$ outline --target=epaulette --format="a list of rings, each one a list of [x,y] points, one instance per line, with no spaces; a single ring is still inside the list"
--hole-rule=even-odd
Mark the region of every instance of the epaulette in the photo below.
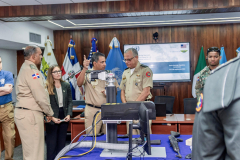
[[[220,65],[215,69],[210,72],[210,74],[212,74],[218,70],[236,61],[240,59],[240,57],[236,57],[232,59],[227,62]]]
[[[200,72],[200,74],[201,74],[205,72],[207,70],[208,66],[204,67]]]
[[[126,68],[125,70],[129,69],[130,68]]]
[[[35,65],[31,64],[30,63],[30,68],[33,69],[34,69],[38,70]]]
[[[140,66],[145,68],[149,66],[142,64]]]

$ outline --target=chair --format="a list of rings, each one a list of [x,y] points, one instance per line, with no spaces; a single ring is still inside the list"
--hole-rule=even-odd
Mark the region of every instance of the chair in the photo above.
[[[172,114],[173,112],[173,108],[175,97],[173,96],[155,96],[155,98],[154,103],[157,104],[162,103],[166,103],[166,114]]]
[[[184,114],[195,114],[195,110],[197,103],[197,98],[186,98],[182,101],[184,101]]]
[[[85,101],[83,100],[72,100],[73,104],[73,106],[86,105]]]

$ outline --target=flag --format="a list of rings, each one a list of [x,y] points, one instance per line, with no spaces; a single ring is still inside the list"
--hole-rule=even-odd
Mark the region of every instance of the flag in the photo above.
[[[122,75],[124,71],[127,67],[124,61],[124,58],[122,53],[120,49],[120,44],[116,37],[114,37],[111,42],[109,46],[110,47],[110,51],[106,60],[106,70],[111,70],[115,75],[117,81],[120,86],[120,84],[122,79]],[[121,91],[118,87],[117,92],[117,103],[121,103]]]
[[[227,62],[226,55],[225,54],[224,47],[221,47],[221,51],[219,52],[221,52],[220,56],[221,56],[220,64],[224,64],[223,63]]]
[[[198,79],[200,72],[205,66],[206,68],[206,61],[205,59],[203,47],[202,46],[198,61],[194,74],[192,88],[192,95],[195,99],[196,97],[195,88],[197,79]]]
[[[41,64],[40,70],[44,78],[46,79],[47,75],[47,72],[49,68],[49,66],[57,64],[55,65],[58,65],[54,54],[52,48],[52,43],[48,38],[45,43],[45,47],[43,56]]]
[[[83,99],[81,95],[80,90],[77,84],[77,78],[79,75],[81,71],[81,68],[77,57],[76,54],[74,47],[75,47],[75,42],[71,39],[70,39],[67,52],[61,69],[62,73],[62,79],[65,81],[69,82],[70,84],[72,95],[72,99],[75,100],[81,100]]]
[[[98,52],[97,46],[95,45],[99,42],[98,41],[95,37],[91,39],[91,43],[92,45],[89,55],[87,59],[90,60],[91,60],[92,55],[97,52]],[[92,69],[93,65],[92,67],[92,61],[91,61],[88,67],[88,69]]]

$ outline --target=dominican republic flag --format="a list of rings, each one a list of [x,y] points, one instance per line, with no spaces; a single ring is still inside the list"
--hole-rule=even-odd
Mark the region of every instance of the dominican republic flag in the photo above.
[[[61,69],[62,73],[62,79],[65,81],[69,82],[71,87],[72,95],[72,99],[75,100],[82,100],[81,97],[81,95],[79,87],[77,85],[77,78],[79,75],[81,71],[81,68],[76,55],[75,48],[74,50],[75,42],[71,39],[70,39],[67,52],[64,60],[63,65]]]
[[[40,77],[38,73],[32,75],[33,79],[41,78]]]

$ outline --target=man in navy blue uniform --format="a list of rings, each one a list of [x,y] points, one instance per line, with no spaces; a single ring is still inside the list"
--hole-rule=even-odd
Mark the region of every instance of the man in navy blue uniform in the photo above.
[[[13,75],[11,72],[6,71],[2,70],[2,60],[0,56],[0,122],[2,123],[2,127],[3,131],[2,133],[4,142],[5,152],[5,160],[13,160],[13,155],[15,140],[15,132],[14,117],[12,101],[12,89],[14,84]],[[1,150],[1,144],[0,146],[0,152]],[[1,151],[0,153],[0,158],[1,156]]]

